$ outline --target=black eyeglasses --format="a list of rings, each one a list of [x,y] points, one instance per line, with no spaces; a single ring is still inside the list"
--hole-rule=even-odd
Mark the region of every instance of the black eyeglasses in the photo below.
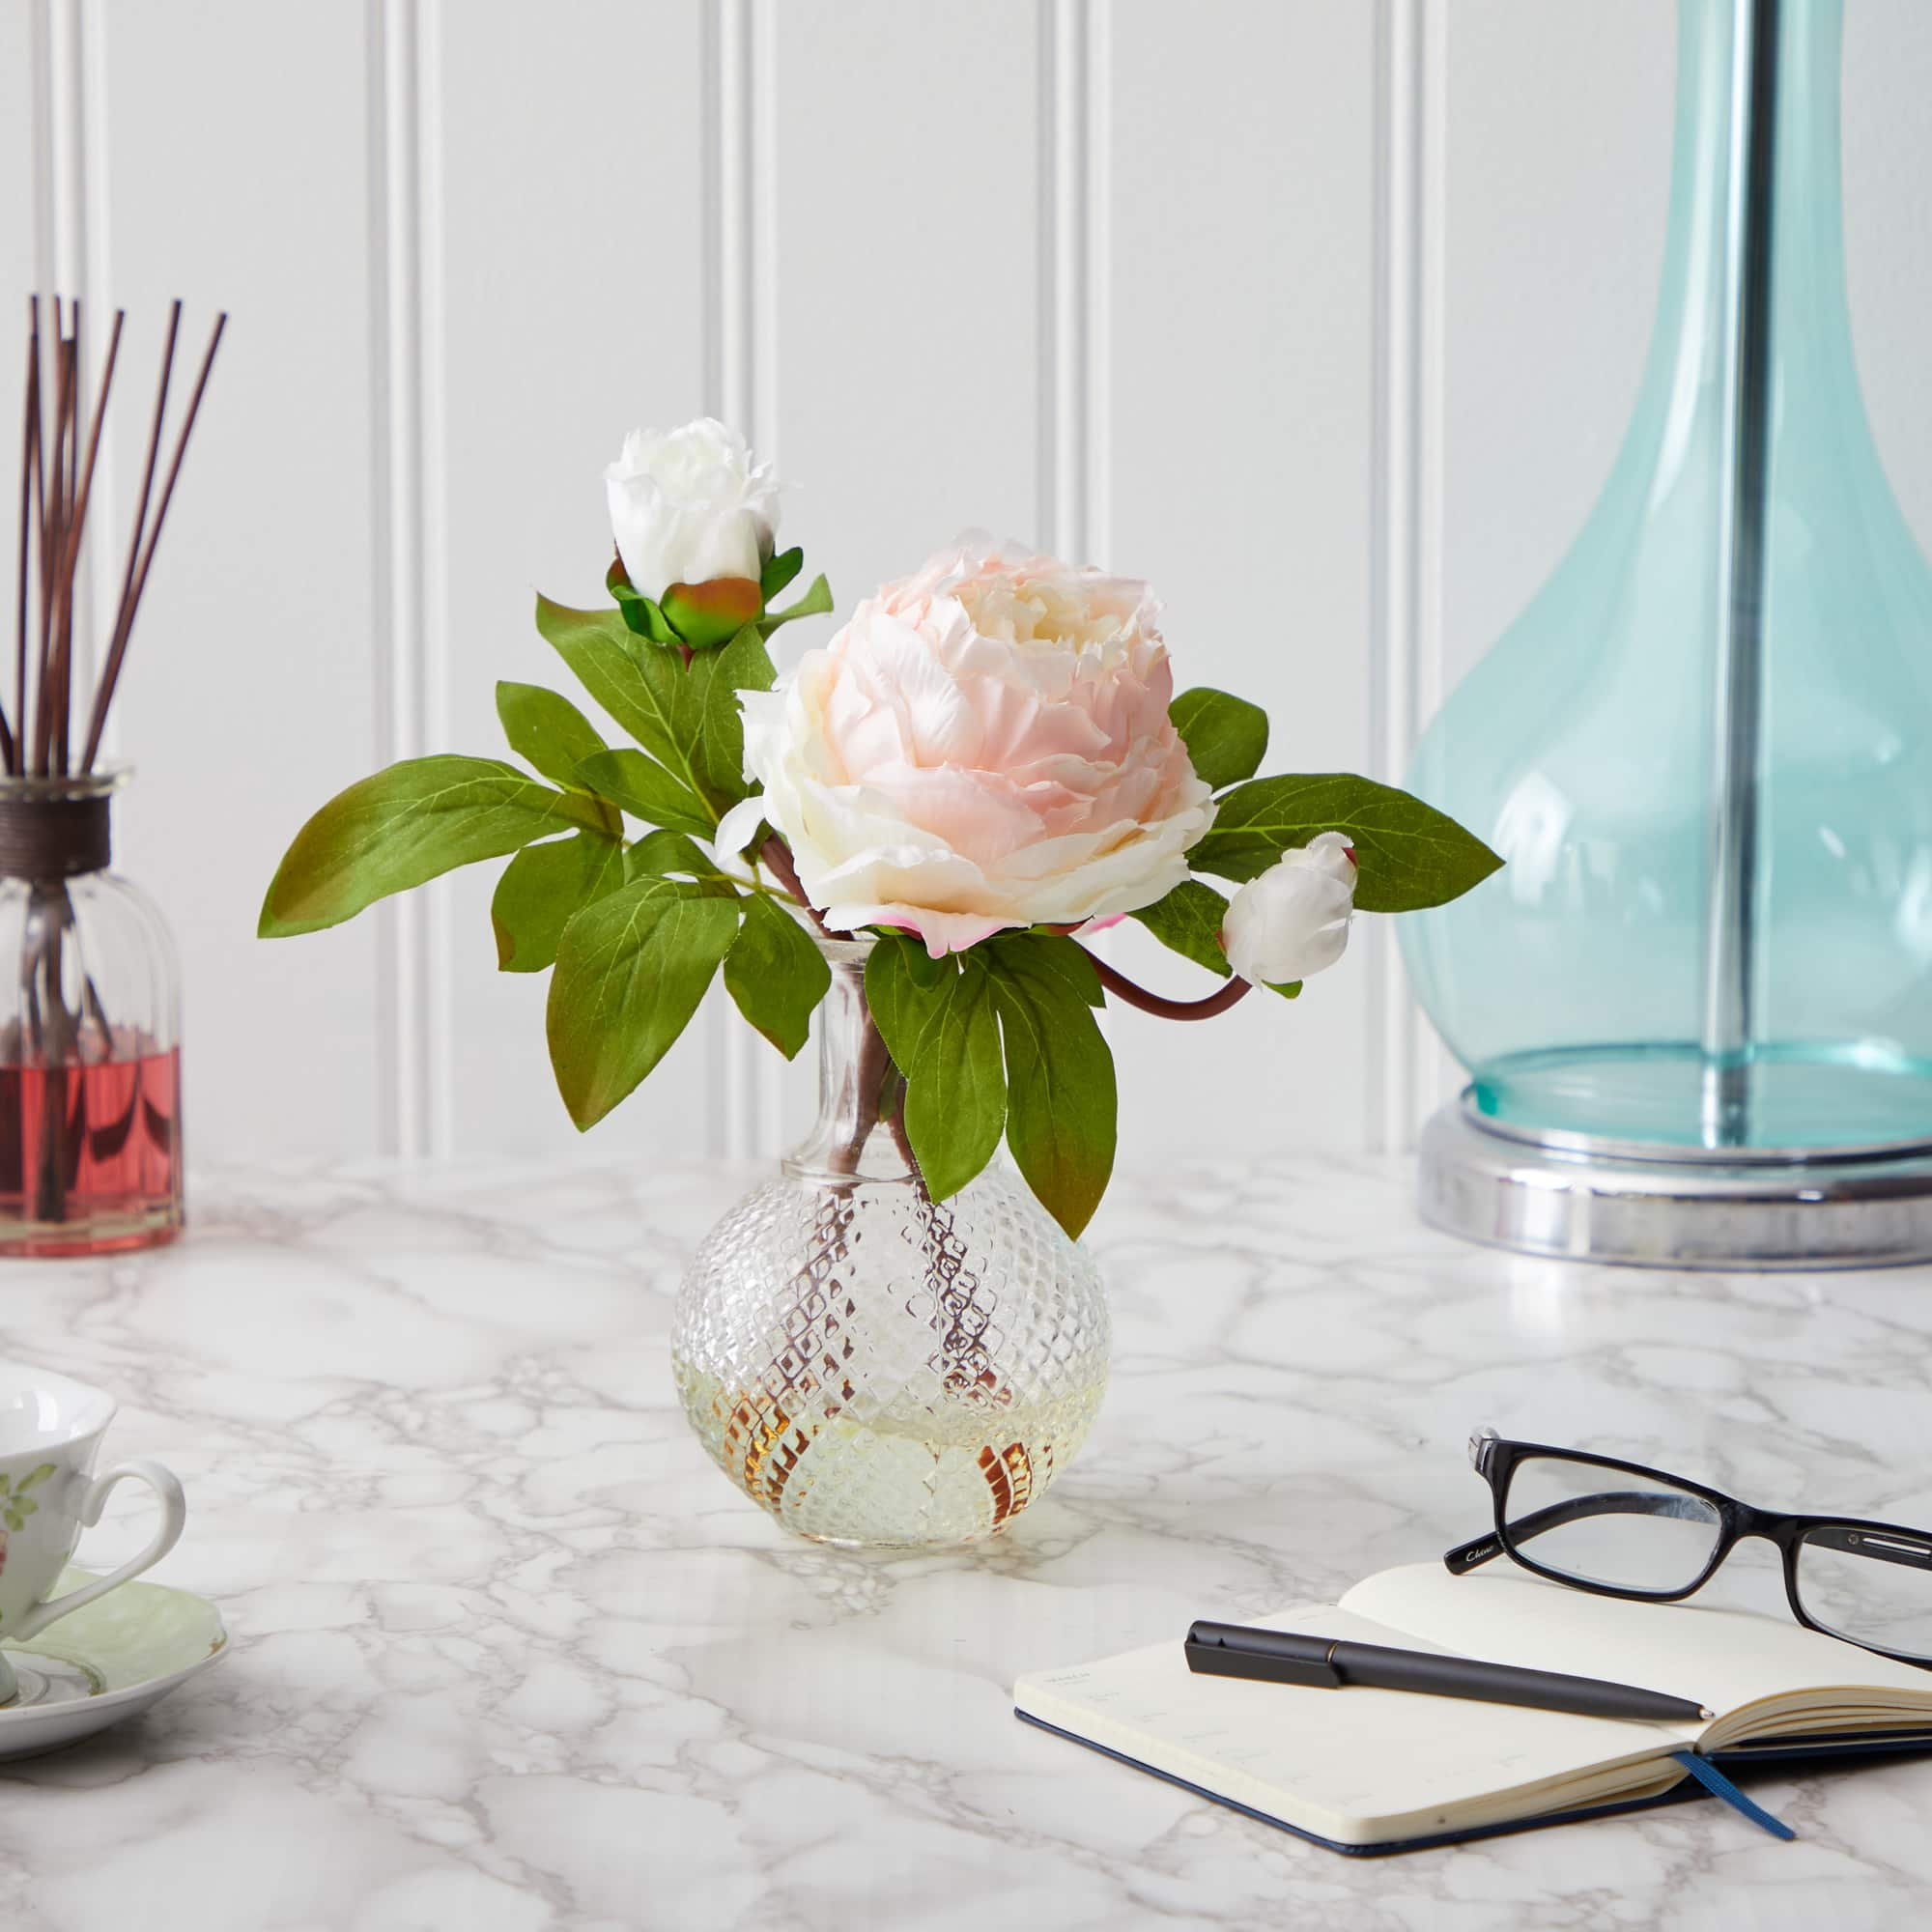
[[[1503,1554],[1537,1575],[1595,1593],[1656,1602],[1678,1601],[1702,1588],[1742,1539],[1759,1536],[1778,1546],[1789,1605],[1800,1624],[1899,1661],[1932,1668],[1932,1532],[1849,1518],[1764,1511],[1665,1471],[1579,1451],[1504,1439],[1486,1428],[1469,1440],[1471,1463],[1489,1484],[1494,1500],[1494,1531],[1446,1552],[1445,1566],[1459,1575]]]

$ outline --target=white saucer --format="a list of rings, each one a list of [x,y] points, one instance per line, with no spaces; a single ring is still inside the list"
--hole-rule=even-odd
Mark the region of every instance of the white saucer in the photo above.
[[[225,1655],[229,1639],[215,1605],[186,1591],[136,1580],[56,1622],[30,1642],[3,1646],[19,1681],[19,1696],[0,1710],[0,1759],[28,1756],[75,1743],[147,1708]],[[57,1593],[94,1581],[94,1573],[70,1565],[59,1581]]]

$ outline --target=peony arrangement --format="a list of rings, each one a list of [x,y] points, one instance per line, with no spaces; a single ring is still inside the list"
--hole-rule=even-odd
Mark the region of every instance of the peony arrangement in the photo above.
[[[525,762],[445,755],[406,761],[349,787],[301,827],[269,888],[259,931],[270,937],[315,931],[456,867],[509,855],[491,906],[501,969],[552,973],[546,1024],[554,1071],[572,1119],[586,1129],[636,1090],[679,1036],[718,976],[749,1024],[788,1058],[800,1051],[831,976],[817,941],[870,936],[866,1001],[885,1053],[876,1108],[905,1141],[931,1200],[958,1193],[1006,1143],[1020,1175],[1069,1235],[1078,1235],[1102,1196],[1112,1166],[1117,1108],[1112,1059],[1094,1013],[1111,997],[1170,1019],[1210,1018],[1258,987],[1289,998],[1344,953],[1352,916],[1435,906],[1468,891],[1501,862],[1462,827],[1402,791],[1351,775],[1258,777],[1269,731],[1260,707],[1205,686],[1179,694],[1149,585],[969,536],[859,604],[839,631],[781,681],[766,646],[780,626],[834,608],[824,577],[786,609],[771,608],[803,569],[801,550],[777,551],[779,486],[735,432],[705,419],[668,433],[635,432],[606,475],[615,550],[608,609],[573,610],[538,597],[536,628],[630,743],[611,747],[570,699],[537,685],[499,683],[497,709],[510,749]],[[1140,988],[1080,942],[1125,917],[1225,984],[1189,1003]]]

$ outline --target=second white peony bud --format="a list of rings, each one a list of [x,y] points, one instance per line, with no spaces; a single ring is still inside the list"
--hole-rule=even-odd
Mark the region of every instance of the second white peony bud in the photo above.
[[[1222,925],[1222,941],[1235,973],[1254,983],[1276,986],[1305,979],[1334,964],[1345,952],[1353,906],[1356,867],[1348,839],[1338,832],[1321,834],[1305,847],[1290,850],[1268,870],[1236,890]]]
[[[771,465],[754,463],[742,435],[708,416],[670,431],[637,430],[626,438],[620,457],[606,469],[607,494],[616,548],[634,590],[660,602],[673,582],[695,585],[724,578],[758,579],[764,562],[772,554],[778,519],[778,486]]]

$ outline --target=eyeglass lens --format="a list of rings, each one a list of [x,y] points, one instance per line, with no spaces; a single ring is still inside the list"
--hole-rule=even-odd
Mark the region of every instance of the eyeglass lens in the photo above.
[[[1503,1502],[1504,1543],[1535,1565],[1577,1580],[1639,1592],[1669,1593],[1687,1588],[1705,1571],[1718,1545],[1720,1529],[1719,1510],[1704,1498],[1657,1479],[1557,1457],[1527,1456],[1512,1469]]]
[[[1796,1567],[1797,1596],[1806,1614],[1821,1627],[1855,1643],[1918,1659],[1932,1659],[1932,1538],[1907,1531],[1831,1523],[1807,1530],[1798,1543]]]

